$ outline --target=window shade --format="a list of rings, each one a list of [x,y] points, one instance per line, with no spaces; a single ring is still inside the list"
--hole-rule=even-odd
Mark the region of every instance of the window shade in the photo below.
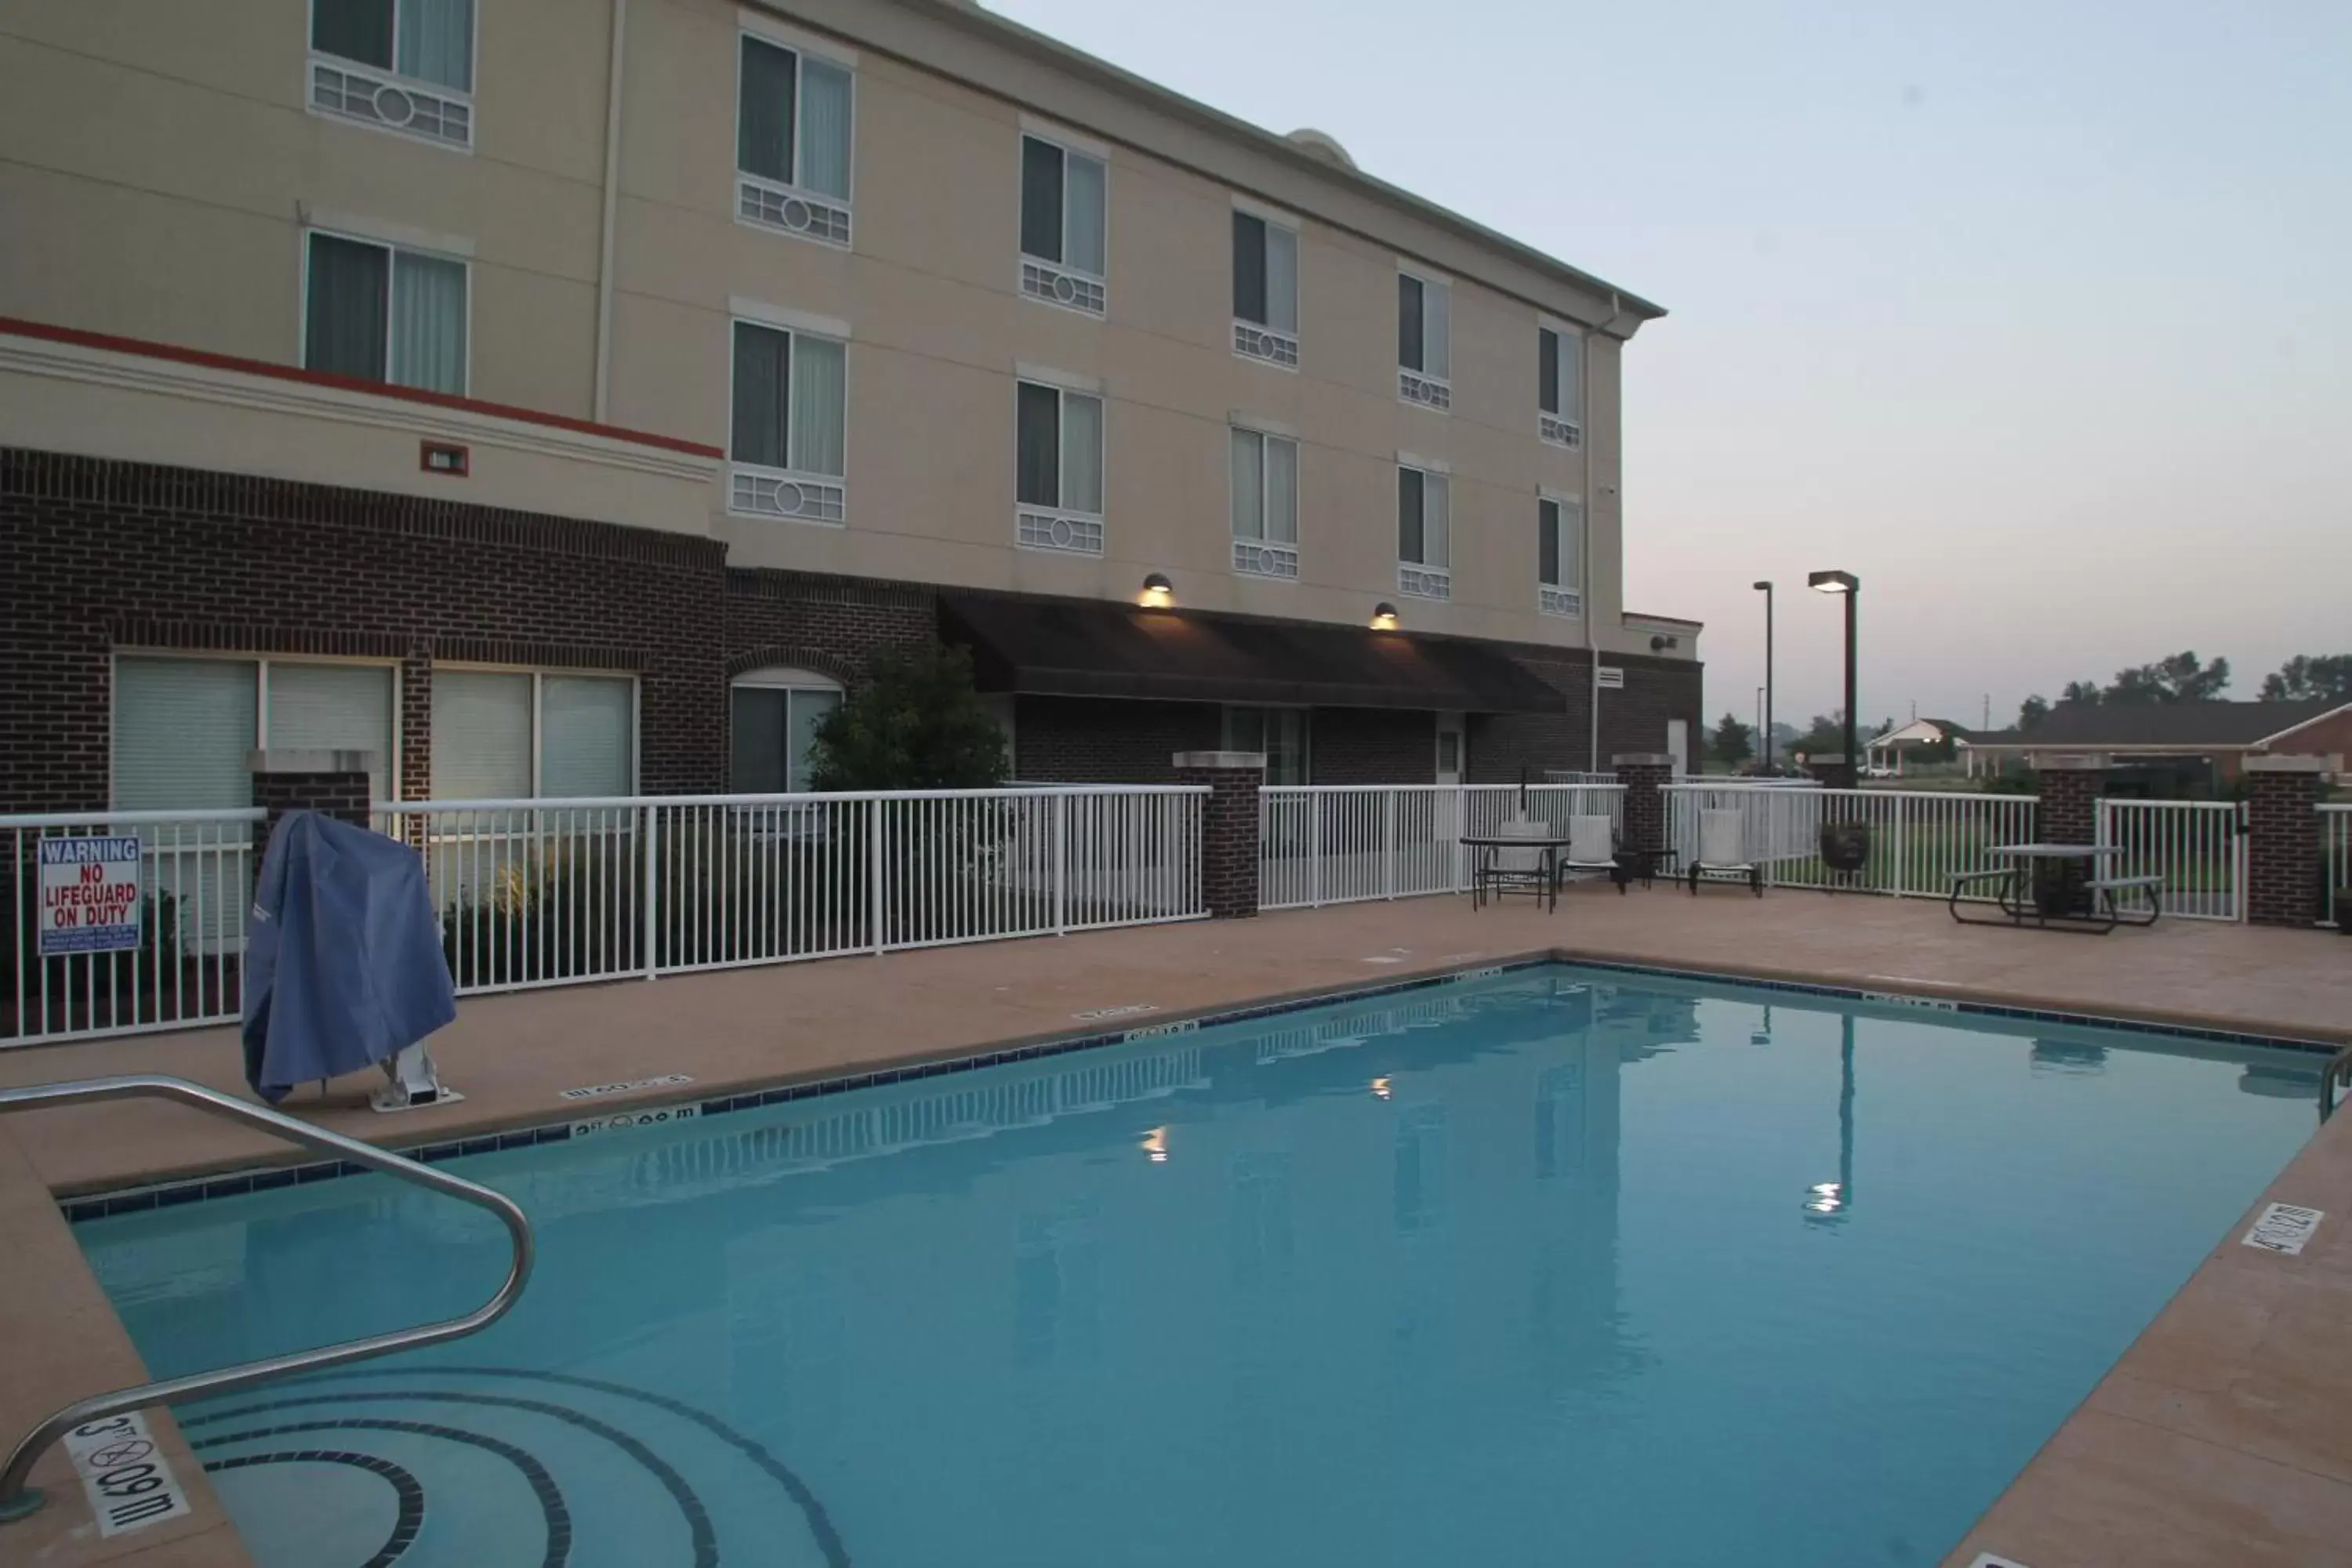
[[[397,69],[404,75],[470,92],[473,36],[473,0],[398,0]]]
[[[1274,330],[1295,334],[1297,331],[1297,236],[1292,231],[1276,225],[1265,225],[1265,302],[1268,313],[1262,320]]]
[[[802,61],[799,124],[801,139],[799,184],[809,190],[845,200],[850,197],[853,86],[850,73],[827,61],[803,55]]]
[[[1024,382],[1017,384],[1016,442],[1017,499],[1020,504],[1052,508],[1060,506],[1059,395],[1053,388]]]
[[[386,380],[386,317],[391,253],[384,247],[313,232],[309,237],[304,364],[310,369],[377,383]]]
[[[1268,437],[1264,442],[1266,475],[1265,494],[1265,539],[1275,542],[1295,544],[1297,541],[1297,443]]]
[[[1023,138],[1021,247],[1024,254],[1057,263],[1063,259],[1062,234],[1064,212],[1064,154],[1059,148],[1034,138]]]
[[[531,795],[531,678],[529,674],[437,669],[432,674],[432,795],[439,800],[520,798]]]
[[[631,793],[633,767],[632,727],[633,683],[625,679],[550,675],[541,677],[540,795],[554,797],[625,795]]]
[[[733,401],[730,455],[735,461],[779,468],[787,467],[786,426],[792,341],[787,333],[738,321],[734,328]]]
[[[1424,476],[1423,544],[1423,564],[1437,568],[1448,568],[1450,550],[1450,481],[1446,475],[1433,473]]]
[[[390,379],[394,384],[461,395],[467,390],[467,267],[460,262],[401,251],[394,254]]]
[[[1450,288],[1441,283],[1424,286],[1425,316],[1422,368],[1427,374],[1443,379],[1450,379]]]
[[[116,660],[113,698],[112,800],[121,810],[187,810],[236,808],[253,804],[247,754],[257,745],[257,666],[252,661],[121,658]]]
[[[326,750],[363,750],[373,753],[375,762],[369,773],[373,798],[385,799],[394,759],[392,673],[387,667],[293,664],[272,659],[268,665],[267,736],[270,749]]]
[[[1076,154],[1066,154],[1066,260],[1071,266],[1101,277],[1107,272],[1105,247],[1106,220],[1106,170],[1101,161]]]
[[[1581,406],[1582,375],[1584,365],[1584,340],[1580,336],[1570,335],[1560,339],[1559,373],[1560,405],[1555,412],[1568,420],[1580,422],[1583,417]]]
[[[1582,507],[1580,503],[1565,502],[1559,506],[1559,575],[1552,581],[1552,585],[1581,591],[1583,586],[1582,566],[1585,545],[1585,521]]]
[[[1265,538],[1264,457],[1265,438],[1255,432],[1235,429],[1231,435],[1233,533],[1239,539],[1260,540]]]
[[[739,168],[745,173],[787,184],[793,182],[793,145],[795,108],[795,57],[789,51],[745,36],[740,41],[739,110]]]
[[[845,474],[845,345],[832,340],[796,335],[791,343],[793,360],[791,395],[791,467],[803,471],[835,477]]]
[[[1103,405],[1098,398],[1073,393],[1062,394],[1063,413],[1062,468],[1062,508],[1097,516],[1103,512]]]

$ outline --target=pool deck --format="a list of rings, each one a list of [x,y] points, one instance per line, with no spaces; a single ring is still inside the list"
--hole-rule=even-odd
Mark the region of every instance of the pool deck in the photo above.
[[[1579,889],[1552,914],[1521,902],[1475,912],[1465,899],[1426,899],[1308,911],[470,998],[434,1050],[466,1101],[384,1118],[366,1110],[361,1079],[322,1099],[305,1089],[284,1108],[358,1137],[405,1146],[688,1098],[898,1067],[1526,957],[1586,957],[2352,1042],[2352,945],[2328,934],[2175,921],[2099,938],[1955,926],[1934,903],[1713,889],[1695,900],[1664,886],[1629,894]],[[2352,1309],[2352,1116],[2309,1143],[2263,1198],[2321,1208],[2330,1215],[2299,1258],[2240,1247],[2242,1221],[1950,1558],[1960,1568],[1986,1551],[2034,1568],[2352,1562],[2352,1372],[2341,1352]],[[0,1444],[67,1400],[146,1375],[57,1209],[56,1197],[310,1157],[247,1129],[156,1102],[29,1111],[0,1119],[0,1246],[10,1263],[0,1310]],[[197,1511],[189,1520],[101,1540],[62,1453],[52,1451],[36,1474],[54,1500],[30,1522],[0,1528],[0,1559],[47,1567],[115,1562],[240,1568],[249,1561],[166,1415],[149,1416]],[[215,1029],[0,1052],[0,1087],[131,1072],[163,1072],[242,1092],[236,1031]],[[693,1083],[569,1104],[561,1090],[675,1073]]]

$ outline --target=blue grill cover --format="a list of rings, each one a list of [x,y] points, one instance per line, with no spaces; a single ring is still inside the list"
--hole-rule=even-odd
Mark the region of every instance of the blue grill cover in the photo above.
[[[297,811],[282,818],[266,851],[244,964],[243,1040],[247,1080],[261,1098],[275,1104],[298,1084],[331,1078],[383,1061],[455,1019],[455,995],[420,858],[414,849],[381,834],[310,811]]]

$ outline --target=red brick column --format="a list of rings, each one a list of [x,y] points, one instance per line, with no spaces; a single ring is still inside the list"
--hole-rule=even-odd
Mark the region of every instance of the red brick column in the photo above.
[[[2255,924],[2307,927],[2319,921],[2322,910],[2320,882],[2321,829],[2316,808],[2324,792],[2326,760],[2315,756],[2249,757],[2245,763],[2248,876],[2247,920]]]
[[[1662,789],[1674,776],[1674,758],[1668,753],[1630,753],[1612,756],[1612,766],[1624,790],[1622,831],[1624,847],[1630,849],[1660,849],[1667,846],[1665,804]]]
[[[257,879],[268,845],[285,816],[294,810],[313,809],[357,826],[367,826],[371,819],[371,771],[377,762],[373,753],[366,751],[273,751],[249,752],[253,805],[268,814],[255,845],[254,866]]]
[[[2104,790],[2105,763],[2104,757],[2054,757],[2039,763],[2039,799],[2036,837],[2042,842],[2056,844],[2092,844],[2096,842],[2098,803]]]
[[[1211,792],[1204,803],[1202,870],[1204,899],[1211,916],[1219,919],[1254,918],[1258,912],[1259,888],[1260,789],[1264,781],[1265,759],[1262,753],[1229,752],[1176,752],[1171,761],[1179,784],[1208,786]]]

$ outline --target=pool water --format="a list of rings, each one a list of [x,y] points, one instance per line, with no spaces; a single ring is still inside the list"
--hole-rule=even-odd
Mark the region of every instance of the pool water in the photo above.
[[[860,1568],[1511,1564],[1933,1565],[2067,1415],[2313,1130],[2320,1057],[1549,965],[1001,1068],[462,1160],[451,1168],[515,1195],[537,1224],[542,1262],[516,1312],[482,1336],[426,1352],[184,1407],[179,1415],[263,1568],[860,1564]],[[465,1310],[495,1288],[507,1249],[488,1215],[369,1175],[84,1223],[78,1234],[155,1374],[171,1375]]]

